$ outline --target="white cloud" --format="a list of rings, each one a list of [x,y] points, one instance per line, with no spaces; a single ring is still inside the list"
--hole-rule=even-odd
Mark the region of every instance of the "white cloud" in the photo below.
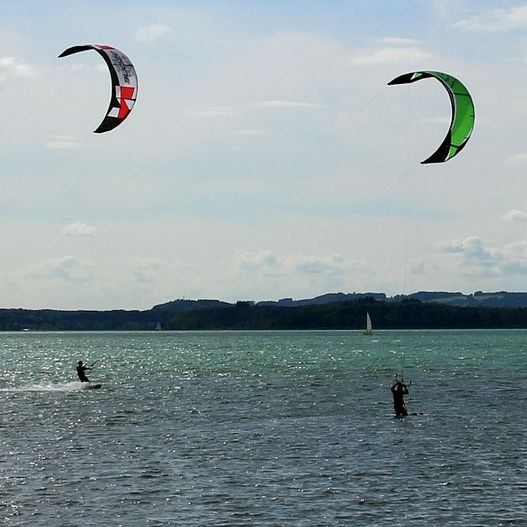
[[[239,263],[242,268],[248,270],[253,270],[260,269],[266,267],[275,267],[281,264],[281,260],[276,256],[275,256],[271,250],[265,250],[258,252],[245,252],[239,255]]]
[[[238,112],[234,108],[230,107],[204,107],[206,108],[187,109],[182,112],[182,115],[186,116],[197,117],[232,117],[238,115]]]
[[[432,0],[432,5],[438,14],[445,17],[451,15],[454,9],[462,6],[462,0]]]
[[[300,254],[287,257],[276,255],[271,249],[258,252],[246,252],[239,255],[239,263],[242,268],[246,270],[258,270],[260,271],[264,269],[278,271],[289,274],[291,273],[306,274],[331,274],[340,273],[346,270],[360,270],[363,266],[361,263],[354,260],[347,261],[340,254],[333,254],[325,256],[304,255]]]
[[[299,101],[277,100],[261,100],[263,101],[258,101],[251,104],[251,107],[258,108],[294,108],[321,109],[328,108],[328,106],[323,104],[308,102]]]
[[[33,274],[43,278],[52,278],[68,282],[78,283],[82,284],[90,282],[92,275],[92,265],[85,261],[79,259],[73,256],[66,256],[62,257],[49,259],[43,262],[38,266]]]
[[[87,224],[80,222],[76,222],[63,227],[63,231],[67,236],[82,237],[92,236],[96,232],[96,228]]]
[[[471,31],[498,32],[503,31],[510,31],[527,27],[527,6],[521,5],[511,7],[507,9],[494,9],[484,14],[476,15],[464,20],[458,22],[454,25],[462,30]]]
[[[373,40],[377,43],[387,46],[401,46],[410,47],[419,45],[419,41],[410,38],[394,37],[386,37]]]
[[[344,271],[345,264],[344,259],[339,254],[334,254],[326,257],[306,256],[297,256],[291,259],[290,262],[294,270],[301,273],[316,274],[322,274],[340,272]]]
[[[17,76],[22,76],[29,77],[34,75],[34,71],[32,67],[26,64],[19,62],[13,57],[0,57],[0,72]]]
[[[424,261],[420,259],[416,261],[410,261],[408,264],[408,272],[413,275],[422,276],[420,275],[425,275],[426,271],[426,266]]]
[[[161,24],[154,24],[149,26],[143,27],[136,31],[135,36],[136,39],[141,42],[148,42],[160,39],[168,34],[172,31],[172,27],[167,25]]]
[[[420,42],[411,38],[391,37],[380,38],[375,39],[375,43],[381,46],[379,49],[361,52],[353,57],[350,63],[360,65],[369,65],[384,64],[404,62],[417,62],[431,58],[431,54],[421,49]]]
[[[512,209],[506,213],[501,217],[502,221],[515,222],[527,222],[527,212],[522,210],[516,209]]]
[[[444,253],[454,255],[456,260],[450,262],[451,268],[450,272],[459,272],[461,269],[461,274],[478,274],[484,276],[511,276],[527,272],[527,241],[522,241],[504,245],[501,247],[485,247],[481,239],[474,236],[470,236],[461,241],[453,241],[443,245],[443,249]]]
[[[444,116],[439,116],[441,117],[435,117],[422,119],[422,122],[426,123],[435,124],[439,124],[443,125],[444,124],[449,125],[451,121],[452,120],[448,117]]]
[[[81,142],[67,136],[54,136],[53,138],[43,144],[44,147],[52,149],[75,149],[87,147],[92,146],[87,143]]]
[[[359,65],[375,65],[393,63],[405,63],[418,62],[430,58],[432,55],[415,46],[409,46],[407,47],[388,47],[356,55],[350,60],[352,64]]]
[[[323,104],[304,101],[278,100],[261,100],[239,107],[229,106],[225,106],[193,108],[187,108],[182,111],[182,116],[193,117],[202,117],[206,118],[225,117],[234,117],[238,116],[245,110],[249,108],[258,109],[324,109],[329,107]]]
[[[170,267],[166,262],[160,259],[144,257],[134,257],[136,258],[131,258],[127,264],[132,281],[137,284],[152,284],[159,280],[163,275],[167,273]]]
[[[288,296],[312,296],[324,292],[349,289],[354,291],[360,283],[360,288],[369,288],[375,273],[363,263],[339,254],[310,255],[301,253],[286,255],[270,250],[239,253],[236,258],[235,275],[241,293],[240,298],[253,298],[257,299]]]
[[[242,130],[238,130],[231,133],[232,136],[241,137],[261,136],[266,134],[266,130],[256,129],[244,129]]]
[[[478,255],[482,256],[482,250],[487,256],[488,254],[483,249],[483,245],[480,239],[476,236],[470,236],[462,240],[453,240],[442,245],[443,249],[447,252],[451,253],[455,253],[475,256]]]
[[[527,153],[517,153],[504,159],[503,162],[505,164],[516,165],[523,164],[527,162]]]

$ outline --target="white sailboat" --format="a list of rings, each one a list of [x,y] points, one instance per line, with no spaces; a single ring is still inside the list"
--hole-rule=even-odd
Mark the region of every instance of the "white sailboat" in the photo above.
[[[363,332],[364,335],[373,335],[373,331],[371,319],[368,312],[366,312],[366,328]]]

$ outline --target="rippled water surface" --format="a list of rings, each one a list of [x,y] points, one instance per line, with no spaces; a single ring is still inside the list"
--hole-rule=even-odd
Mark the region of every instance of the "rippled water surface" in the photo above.
[[[527,526],[527,331],[385,331],[368,338],[357,332],[327,332],[0,333],[0,524],[9,526],[68,527],[88,522],[102,526],[382,526]],[[412,383],[406,405],[419,415],[394,420],[390,389],[394,373],[401,370]],[[103,385],[100,390],[81,390],[74,369],[77,360],[99,361],[89,377]]]

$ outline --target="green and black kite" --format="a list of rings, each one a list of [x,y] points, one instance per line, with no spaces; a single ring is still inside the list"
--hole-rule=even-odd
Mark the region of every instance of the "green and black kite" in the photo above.
[[[457,79],[445,73],[436,71],[416,71],[399,76],[388,83],[389,85],[406,84],[428,78],[434,78],[441,82],[449,94],[452,110],[452,116],[449,130],[445,138],[437,150],[429,157],[425,160],[421,162],[423,164],[440,163],[447,161],[457,155],[462,148],[466,145],[470,137],[474,126],[475,116],[475,111],[473,101],[466,87]]]

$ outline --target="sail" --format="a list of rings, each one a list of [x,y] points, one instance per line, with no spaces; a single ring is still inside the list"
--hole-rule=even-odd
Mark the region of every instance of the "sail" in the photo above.
[[[364,335],[372,335],[373,333],[373,331],[371,319],[368,312],[366,314],[366,328],[364,332]]]

